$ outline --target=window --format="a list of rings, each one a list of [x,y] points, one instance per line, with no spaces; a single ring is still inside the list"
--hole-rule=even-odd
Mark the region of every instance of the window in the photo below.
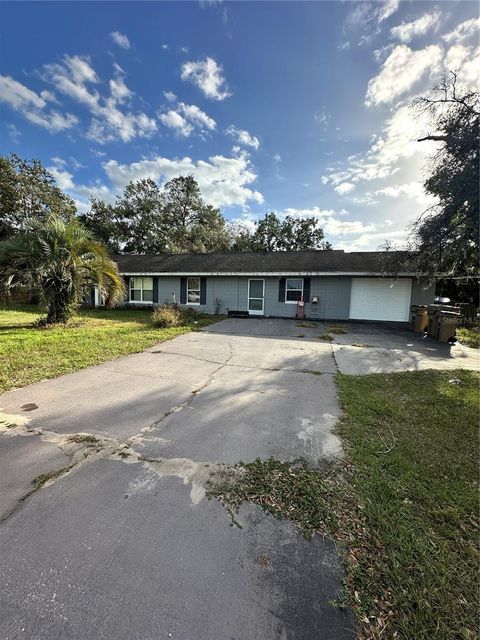
[[[286,279],[285,298],[285,303],[295,303],[303,299],[303,287],[304,283],[303,279]]]
[[[188,277],[187,280],[187,304],[196,305],[200,304],[200,277]]]
[[[130,280],[130,302],[143,303],[149,303],[153,302],[153,277],[132,277]]]

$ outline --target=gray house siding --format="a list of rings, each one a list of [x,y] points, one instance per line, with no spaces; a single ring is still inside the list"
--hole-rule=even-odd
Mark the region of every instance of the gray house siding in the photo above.
[[[425,279],[419,278],[413,278],[412,281],[411,304],[420,305],[425,305],[432,304],[434,300],[435,296],[435,284]]]
[[[306,317],[322,319],[348,319],[350,298],[351,277],[325,277],[311,277],[311,296],[319,296],[319,303],[315,305],[307,302],[305,306]],[[216,300],[219,300],[219,313],[226,314],[230,311],[246,311],[248,307],[248,283],[250,278],[246,276],[217,276],[206,278],[206,305],[192,305],[201,313],[215,313],[217,306]],[[290,304],[279,301],[279,277],[265,277],[264,316],[295,318],[296,312],[296,304]],[[165,304],[175,302],[180,305],[180,276],[154,276],[154,303]],[[131,306],[138,306],[134,302]]]
[[[323,320],[349,320],[352,276],[313,276],[309,279],[311,284],[310,299],[305,305],[305,318]],[[191,306],[202,313],[215,313],[218,307],[220,314],[226,314],[230,311],[246,311],[248,307],[248,276],[206,276],[206,304],[180,306]],[[279,300],[280,277],[274,276],[263,277],[265,281],[264,316],[294,318],[297,310],[296,304],[289,304]],[[153,276],[154,304],[180,303],[181,276]],[[433,302],[435,285],[422,279],[412,278],[411,304],[428,304]],[[318,297],[318,304],[311,304],[311,297]],[[283,277],[290,277],[286,273]]]

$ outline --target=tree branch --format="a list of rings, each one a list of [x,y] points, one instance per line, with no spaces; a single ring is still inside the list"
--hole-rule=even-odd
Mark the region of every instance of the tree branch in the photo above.
[[[444,135],[428,135],[424,137],[416,140],[418,141],[416,142],[420,142],[428,140],[435,141],[446,141],[448,136]]]

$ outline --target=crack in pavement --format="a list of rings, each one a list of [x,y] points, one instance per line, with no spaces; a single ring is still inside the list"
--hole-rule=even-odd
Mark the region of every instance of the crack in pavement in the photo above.
[[[234,364],[229,362],[229,361],[233,355],[223,363],[222,362],[199,357],[184,353],[168,351],[169,352],[157,351],[152,351],[148,353],[151,353],[165,355],[174,355],[193,359],[197,361],[212,364],[219,364],[228,367],[252,370],[277,372],[278,371],[283,371],[293,373],[300,373],[316,375],[320,374],[329,375],[335,375],[333,372],[324,371],[326,372],[309,369],[300,369],[277,367],[268,367],[254,366],[242,364]]]
[[[205,382],[191,392],[190,396],[182,403],[178,405],[175,405],[169,409],[156,421],[140,429],[140,433],[130,438],[125,442],[128,444],[141,443],[146,437],[140,434],[152,431],[167,418],[174,413],[177,413],[181,411],[190,404],[192,400],[212,383],[216,374],[225,367],[226,367],[233,356],[233,346],[229,343],[230,354],[224,362],[218,362],[219,366],[209,373]],[[166,443],[170,441],[165,439]]]
[[[233,343],[228,343],[229,355],[223,362],[205,361],[218,365],[201,385],[197,387],[183,403],[172,407],[153,423],[140,429],[138,433],[125,441],[121,441],[116,438],[100,434],[83,432],[63,434],[41,427],[30,427],[30,418],[22,415],[0,413],[0,437],[19,437],[38,436],[42,442],[53,444],[69,459],[68,464],[61,469],[39,476],[33,480],[36,486],[18,499],[16,505],[0,517],[0,524],[4,523],[19,510],[32,495],[44,487],[48,487],[67,475],[76,471],[86,465],[99,460],[112,460],[130,464],[141,464],[145,466],[148,473],[153,474],[150,479],[146,479],[146,486],[153,481],[155,477],[179,477],[185,485],[191,484],[190,497],[192,504],[197,505],[205,496],[205,486],[212,472],[226,465],[218,463],[197,462],[186,458],[155,458],[145,457],[135,449],[135,445],[141,445],[143,441],[156,441],[166,445],[172,442],[162,437],[148,435],[169,416],[180,411],[189,405],[196,396],[212,384],[217,374],[227,366],[242,367],[242,365],[232,365],[230,362],[234,355]],[[308,373],[316,375],[320,373],[308,370],[281,369],[296,373]],[[274,371],[280,370],[248,366],[244,368]],[[143,485],[141,481],[132,493],[138,493]],[[200,360],[194,356],[187,356]]]
[[[40,427],[29,427],[30,418],[20,415],[0,413],[0,435],[8,437],[18,437],[39,436],[43,442],[55,444],[70,461],[68,465],[50,475],[44,482],[38,483],[29,491],[18,499],[16,505],[0,517],[0,525],[5,522],[18,511],[31,496],[42,488],[49,486],[61,478],[91,462],[104,459],[111,459],[125,463],[144,464],[153,470],[158,477],[173,476],[180,478],[184,484],[191,484],[190,499],[194,505],[198,504],[205,495],[205,486],[212,471],[224,465],[212,463],[196,462],[186,458],[145,458],[131,446],[136,443],[140,444],[145,437],[139,433],[124,442],[112,437],[84,432],[62,434]],[[208,375],[207,380],[192,392],[186,401],[169,409],[161,418],[150,425],[141,429],[141,433],[152,431],[171,414],[180,411],[190,403],[195,396],[209,386],[218,372],[228,365],[229,360],[233,357],[233,347],[230,343],[230,356]]]

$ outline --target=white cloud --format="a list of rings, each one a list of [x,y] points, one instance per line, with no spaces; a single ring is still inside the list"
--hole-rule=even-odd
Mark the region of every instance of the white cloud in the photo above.
[[[77,56],[65,56],[62,63],[50,64],[44,66],[44,79],[53,84],[58,91],[85,106],[93,116],[86,136],[100,144],[117,140],[128,142],[137,137],[143,138],[151,136],[157,129],[156,121],[142,112],[124,111],[119,107],[134,95],[125,84],[123,70],[116,64],[114,68],[116,73],[109,83],[110,95],[103,97],[90,85],[98,85],[100,81],[88,58]]]
[[[113,159],[102,164],[108,177],[116,189],[121,189],[132,180],[150,178],[160,183],[182,175],[193,175],[197,181],[206,201],[216,206],[243,206],[250,202],[263,203],[263,197],[261,193],[251,188],[251,184],[255,182],[257,177],[252,168],[247,157],[243,156],[230,158],[219,155],[210,157],[207,161],[200,160],[196,162],[188,157],[173,159],[158,156],[129,164],[120,164]]]
[[[164,91],[163,93],[165,98],[170,102],[174,102],[175,101],[177,97],[176,94],[170,91]]]
[[[355,189],[355,185],[351,183],[346,182],[342,182],[337,186],[335,187],[335,191],[341,195],[344,195],[349,193]]]
[[[319,227],[321,227],[328,236],[333,237],[361,234],[374,232],[376,228],[374,224],[366,224],[357,220],[345,220],[344,218],[350,214],[345,210],[337,211],[330,209],[321,209],[317,206],[309,208],[286,208],[277,213],[282,218],[289,216],[297,218],[305,218],[312,217],[316,218]]]
[[[410,22],[403,22],[399,25],[392,28],[390,32],[393,37],[396,38],[405,43],[410,42],[414,37],[426,34],[429,30],[438,28],[441,16],[440,11],[434,11],[431,13],[427,13],[415,20]]]
[[[385,240],[391,240],[400,241],[405,240],[408,234],[407,230],[401,230],[399,231],[369,233],[371,232],[363,233],[357,238],[344,241],[336,242],[334,246],[335,249],[342,249],[345,251],[361,251],[378,249]]]
[[[444,60],[444,66],[446,71],[453,71],[458,72],[457,83],[457,90],[463,91],[476,90],[480,82],[480,48],[470,47],[458,44],[453,46],[448,50]]]
[[[73,175],[67,171],[60,168],[58,168],[58,163],[57,166],[51,166],[46,168],[52,175],[57,183],[58,187],[63,191],[68,191],[74,188]]]
[[[0,102],[7,104],[13,109],[21,114],[24,118],[33,123],[43,127],[51,132],[59,132],[70,128],[79,122],[77,117],[69,113],[63,114],[55,110],[48,111],[47,108],[47,101],[41,96],[9,76],[0,76]]]
[[[176,109],[172,109],[164,113],[159,116],[162,123],[166,126],[175,130],[177,134],[183,137],[188,137],[197,129],[203,132],[206,130],[210,131],[215,129],[216,123],[214,119],[210,117],[196,105],[190,105],[180,102]]]
[[[369,224],[365,225],[362,221],[351,221],[339,220],[332,218],[333,219],[326,220],[323,226],[325,232],[332,236],[349,235],[374,232],[376,228],[374,224]]]
[[[50,174],[51,173],[60,189],[72,197],[79,212],[83,212],[88,210],[90,206],[90,199],[95,198],[110,202],[114,202],[114,195],[108,187],[98,182],[87,185],[74,183],[73,174],[60,166],[58,162],[59,158],[56,158],[56,166],[46,167]]]
[[[47,90],[43,90],[40,92],[40,96],[46,101],[54,102],[58,102],[54,93]]]
[[[59,157],[52,157],[51,160],[57,167],[66,167],[67,163],[65,160]]]
[[[387,0],[383,3],[382,3],[378,10],[378,19],[380,23],[387,19],[397,11],[400,5],[400,0]]]
[[[165,43],[161,45],[161,48],[164,50],[169,50],[169,48],[170,48],[168,44]]]
[[[29,108],[42,109],[46,106],[46,101],[36,93],[9,76],[0,76],[0,99],[4,102],[8,104],[13,108],[20,111],[20,110]]]
[[[356,184],[360,182],[386,178],[393,175],[399,171],[398,163],[404,159],[411,158],[417,153],[422,156],[433,151],[437,148],[436,144],[427,142],[419,143],[418,138],[422,137],[428,129],[429,123],[428,114],[417,114],[415,118],[409,105],[402,105],[396,109],[392,116],[384,123],[380,134],[373,136],[369,149],[364,155],[358,154],[349,158],[345,164],[341,163],[335,167],[330,167],[328,173],[322,177],[323,184],[331,184],[335,187],[344,182],[350,182]],[[368,197],[364,204],[372,204],[372,198]]]
[[[198,86],[206,97],[215,100],[223,100],[232,95],[228,89],[225,78],[223,77],[222,68],[214,59],[208,57],[204,60],[196,61],[190,61],[183,64],[181,68],[181,76],[182,80],[189,81]]]
[[[480,18],[474,18],[464,22],[460,24],[454,29],[450,32],[441,37],[448,43],[460,43],[464,41],[477,34],[480,28]]]
[[[119,103],[125,102],[129,98],[134,94],[130,90],[126,85],[122,76],[118,76],[110,79],[109,84],[111,95],[114,100]]]
[[[226,133],[231,136],[236,140],[238,144],[251,147],[258,151],[260,145],[260,140],[255,136],[251,135],[248,131],[244,130],[238,128],[233,125],[231,125],[226,129]]]
[[[116,44],[120,47],[128,51],[131,47],[130,41],[126,35],[121,33],[117,31],[113,31],[115,32],[110,33],[110,36],[115,44]]]
[[[314,113],[314,120],[318,122],[326,127],[330,119],[330,114],[325,110],[327,109],[321,109],[323,110]]]
[[[368,106],[391,102],[411,89],[419,81],[423,78],[426,73],[432,74],[438,67],[441,61],[443,52],[441,47],[434,45],[429,46],[421,50],[414,51],[405,45],[397,45],[386,59],[379,74],[369,81],[366,97],[366,102]]]
[[[192,125],[188,123],[186,119],[179,113],[173,110],[169,110],[168,112],[164,113],[159,116],[162,123],[169,128],[174,129],[178,135],[185,137],[190,136],[194,129]]]
[[[436,198],[425,192],[423,185],[419,182],[413,181],[408,183],[390,186],[374,191],[375,196],[385,196],[397,199],[404,196],[415,199],[423,206],[431,206],[436,202]]]
[[[210,117],[197,106],[195,105],[189,105],[182,102],[179,105],[179,109],[183,114],[187,120],[209,130],[214,130],[216,126],[216,123],[214,119]]]
[[[21,136],[21,133],[19,129],[12,123],[8,123],[6,126],[8,133],[9,136],[11,140],[14,144],[18,144],[20,140]]]

